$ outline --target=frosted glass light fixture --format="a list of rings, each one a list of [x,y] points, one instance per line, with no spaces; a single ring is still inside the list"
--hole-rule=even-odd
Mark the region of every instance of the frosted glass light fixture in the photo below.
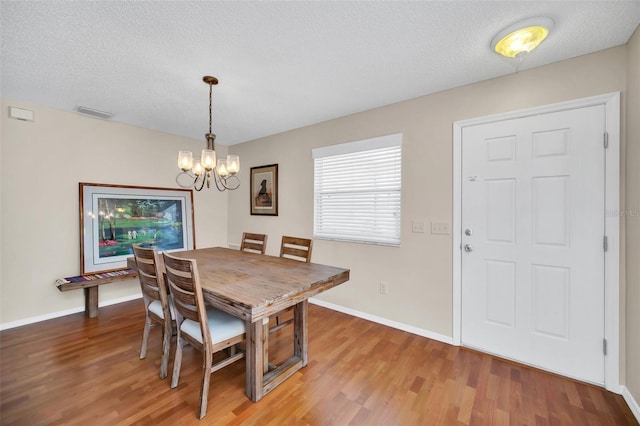
[[[209,189],[212,179],[218,191],[233,190],[238,188],[240,184],[240,180],[236,174],[240,171],[239,158],[237,155],[228,155],[226,160],[222,159],[216,159],[216,154],[214,145],[216,136],[212,132],[212,86],[218,84],[218,79],[211,76],[204,76],[203,81],[209,85],[209,131],[205,136],[207,143],[206,149],[202,150],[200,159],[194,164],[194,159],[191,151],[179,151],[178,156],[178,166],[182,171],[176,177],[176,183],[183,188],[192,188],[198,191],[203,190],[205,183]],[[182,183],[180,180],[181,176],[183,179]]]
[[[491,43],[491,49],[495,52],[508,58],[515,58],[519,55],[530,52],[538,46],[548,35],[554,25],[554,21],[548,18],[533,18],[512,25],[499,32],[493,39]]]
[[[178,162],[179,168],[183,170],[183,172],[187,172],[192,169],[193,165],[193,159],[192,152],[190,151],[179,151],[178,158]]]

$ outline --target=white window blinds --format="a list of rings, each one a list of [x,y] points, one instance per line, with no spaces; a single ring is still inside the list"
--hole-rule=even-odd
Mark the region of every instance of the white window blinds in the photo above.
[[[401,156],[402,134],[395,134],[387,136],[320,148],[313,150],[314,166],[314,238],[400,246],[401,224]]]

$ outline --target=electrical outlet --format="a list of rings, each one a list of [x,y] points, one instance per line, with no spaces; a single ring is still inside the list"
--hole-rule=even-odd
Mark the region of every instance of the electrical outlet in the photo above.
[[[431,222],[431,234],[450,234],[450,228],[448,223],[444,222]]]
[[[381,281],[380,284],[379,291],[381,295],[387,295],[388,293],[388,284],[385,282]]]

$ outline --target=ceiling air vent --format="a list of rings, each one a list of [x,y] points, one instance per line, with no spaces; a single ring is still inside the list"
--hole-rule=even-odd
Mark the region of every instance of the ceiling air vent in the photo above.
[[[82,114],[94,117],[105,119],[110,119],[113,115],[112,113],[101,111],[94,109],[82,106],[77,106],[76,111]]]

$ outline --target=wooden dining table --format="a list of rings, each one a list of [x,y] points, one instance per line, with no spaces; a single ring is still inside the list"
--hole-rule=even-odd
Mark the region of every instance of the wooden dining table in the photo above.
[[[244,320],[246,324],[246,394],[252,401],[256,402],[308,363],[308,299],[313,296],[349,280],[350,270],[342,268],[259,254],[248,253],[220,247],[175,252],[171,254],[178,257],[196,260],[205,302],[212,306]],[[269,317],[292,306],[294,313],[293,327],[294,349],[292,357],[277,366],[270,365],[268,358]]]

